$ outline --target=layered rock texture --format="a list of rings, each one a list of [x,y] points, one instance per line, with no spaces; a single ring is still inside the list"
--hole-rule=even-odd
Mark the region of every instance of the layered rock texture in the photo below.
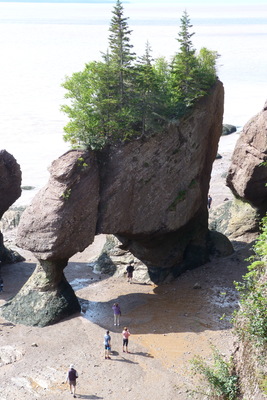
[[[39,261],[36,271],[19,294],[5,306],[4,313],[8,318],[23,323],[43,325],[41,313],[36,312],[31,322],[24,318],[26,311],[16,304],[23,304],[22,298],[26,296],[33,298],[33,304],[38,304],[38,295],[42,300],[42,307],[48,307],[51,302],[55,303],[55,296],[59,299],[59,313],[46,319],[46,324],[51,323],[65,315],[79,309],[79,305],[75,296],[64,277],[63,270],[72,255],[84,249],[93,242],[94,236],[101,233],[112,234],[118,237],[124,249],[128,250],[146,265],[151,280],[158,283],[170,275],[176,277],[185,270],[205,263],[208,259],[211,242],[208,230],[207,197],[212,164],[216,156],[222,125],[224,93],[222,84],[218,81],[210,95],[204,98],[198,103],[190,116],[170,125],[160,134],[126,143],[119,146],[111,146],[100,152],[84,151],[70,151],[52,163],[49,182],[39,193],[24,213],[19,226],[17,243],[20,247],[32,251]]]
[[[267,208],[267,189],[266,185],[267,179],[267,167],[262,164],[267,161],[267,101],[263,109],[263,110],[251,119],[244,127],[236,144],[226,182],[230,189],[231,189],[235,196],[249,203],[253,207],[262,215],[266,214]]]
[[[0,153],[0,220],[3,215],[16,200],[20,197],[21,193],[21,172],[20,167],[15,158],[9,153],[5,150],[1,150]],[[3,236],[0,231],[0,261],[3,263],[9,263],[15,261],[20,258],[18,255],[11,251],[6,248],[3,243]]]

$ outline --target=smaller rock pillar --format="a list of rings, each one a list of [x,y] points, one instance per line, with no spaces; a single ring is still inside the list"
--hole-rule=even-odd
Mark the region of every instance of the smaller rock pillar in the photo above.
[[[17,295],[8,302],[2,308],[2,314],[6,319],[15,323],[20,323],[26,325],[37,326],[41,327],[55,323],[64,318],[72,314],[80,311],[80,305],[71,286],[67,281],[62,270],[66,267],[68,260],[55,261],[47,260],[39,260],[36,267],[35,271]]]

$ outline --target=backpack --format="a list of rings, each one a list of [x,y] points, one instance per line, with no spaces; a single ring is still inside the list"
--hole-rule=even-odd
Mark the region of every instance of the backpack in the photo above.
[[[68,373],[69,382],[70,381],[75,381],[77,377],[76,370],[74,369],[70,369]]]

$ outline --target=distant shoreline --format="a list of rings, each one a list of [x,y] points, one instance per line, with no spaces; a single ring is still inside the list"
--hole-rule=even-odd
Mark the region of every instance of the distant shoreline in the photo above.
[[[103,3],[115,3],[115,1],[113,0],[12,0],[12,3],[74,3],[72,4],[79,3],[98,3],[96,4]],[[10,3],[10,0],[1,0],[0,3]],[[124,1],[124,3],[128,3],[128,1]]]
[[[115,1],[113,0],[12,0],[13,3],[75,3],[98,3],[96,4],[103,3],[115,3]],[[10,3],[10,0],[2,0],[0,3]],[[124,3],[128,3],[128,1],[124,1]]]

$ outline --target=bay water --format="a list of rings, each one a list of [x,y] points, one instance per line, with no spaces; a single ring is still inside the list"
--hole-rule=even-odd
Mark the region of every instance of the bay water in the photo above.
[[[13,155],[21,166],[24,186],[35,186],[34,191],[23,190],[23,194],[15,205],[28,204],[36,192],[47,182],[49,174],[47,169],[52,161],[69,149],[69,145],[63,141],[63,128],[68,119],[60,110],[60,105],[64,104],[64,90],[61,85],[65,77],[82,70],[87,62],[101,58],[101,52],[107,51],[110,19],[115,2],[66,3],[50,2],[7,2],[0,2],[0,52],[1,56],[0,71],[0,148],[5,149]],[[131,41],[138,56],[144,54],[146,40],[151,44],[154,58],[164,55],[168,60],[180,49],[177,40],[182,13],[186,9],[190,17],[194,34],[192,38],[194,47],[198,50],[202,47],[217,51],[220,55],[218,62],[218,75],[225,87],[225,105],[224,122],[241,127],[253,116],[262,109],[267,97],[266,73],[267,67],[267,6],[262,2],[258,4],[226,2],[222,4],[192,2],[135,0],[124,3],[124,15],[129,18],[128,23],[131,30]]]

